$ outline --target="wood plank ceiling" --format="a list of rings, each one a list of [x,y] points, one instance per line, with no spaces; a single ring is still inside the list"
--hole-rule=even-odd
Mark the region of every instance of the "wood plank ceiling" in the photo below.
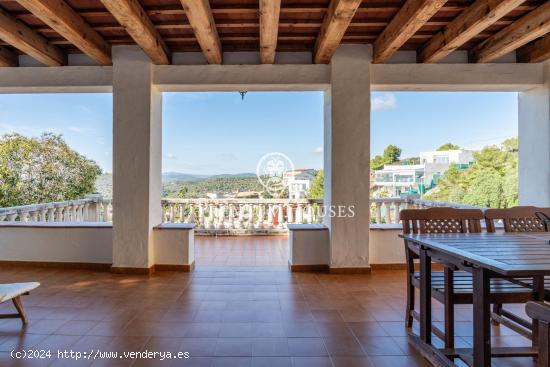
[[[313,63],[328,63],[340,43],[373,44],[375,63],[387,62],[397,50],[416,50],[418,62],[430,63],[439,61],[455,50],[468,50],[471,62],[490,62],[512,51],[517,51],[518,62],[539,62],[550,59],[550,0],[191,0],[0,0],[0,66],[17,66],[17,54],[26,54],[47,65],[66,65],[67,54],[85,53],[102,66],[111,64],[110,45],[138,44],[155,64],[169,64],[172,52],[193,51],[202,52],[209,63],[218,64],[222,62],[222,51],[260,51],[262,63],[274,63],[276,51],[313,51]]]

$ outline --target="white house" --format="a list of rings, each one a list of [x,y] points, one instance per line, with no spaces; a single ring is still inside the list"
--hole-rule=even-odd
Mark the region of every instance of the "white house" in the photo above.
[[[474,161],[473,151],[469,150],[448,150],[446,151],[422,152],[419,154],[420,164],[416,165],[385,165],[383,169],[375,171],[373,189],[375,195],[383,191],[388,192],[390,196],[398,196],[402,193],[412,190],[418,190],[420,185],[430,186],[435,180],[446,172],[452,164],[466,167]]]
[[[315,176],[315,170],[311,169],[297,169],[285,172],[283,180],[286,186],[288,186],[289,196],[290,199],[298,199],[305,198],[310,189],[313,180]]]

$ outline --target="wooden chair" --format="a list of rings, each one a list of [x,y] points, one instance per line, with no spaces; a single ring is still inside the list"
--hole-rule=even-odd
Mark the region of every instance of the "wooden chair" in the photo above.
[[[550,351],[550,305],[542,302],[531,302],[526,303],[526,314],[533,319],[538,321],[539,326],[538,331],[538,351],[537,366],[542,367],[546,367],[550,366],[549,349]]]
[[[532,206],[519,206],[505,209],[488,209],[484,212],[487,232],[496,232],[496,222],[502,222],[505,232],[511,233],[530,232],[543,232],[548,231],[548,225],[539,217],[550,216],[550,208],[544,208]],[[512,320],[528,329],[531,329],[531,322],[503,309],[502,304],[493,304],[493,317],[498,320],[499,317],[506,317]],[[517,278],[510,281],[527,287],[532,288],[533,284],[532,278]],[[545,283],[546,293],[545,298],[550,300],[550,278],[546,278]],[[542,216],[538,213],[544,214]]]
[[[427,209],[405,209],[400,212],[400,218],[403,224],[403,233],[407,234],[414,233],[481,233],[481,222],[484,218],[483,211],[476,209],[433,208]],[[446,348],[454,348],[454,304],[473,304],[472,277],[470,273],[459,271],[451,265],[444,265],[444,271],[432,272],[432,296],[443,304],[445,308],[445,333],[434,327],[433,332],[445,341]],[[414,310],[415,300],[415,288],[420,288],[420,274],[414,270],[414,260],[419,257],[419,250],[416,245],[405,241],[405,245],[407,268],[407,294],[406,327],[411,329],[414,319],[419,319],[419,314]],[[503,279],[491,279],[491,303],[499,302],[504,299],[508,301],[500,303],[523,303],[532,299],[532,291],[526,288]],[[515,328],[513,324],[507,322],[507,326]],[[446,292],[446,288],[452,291]]]

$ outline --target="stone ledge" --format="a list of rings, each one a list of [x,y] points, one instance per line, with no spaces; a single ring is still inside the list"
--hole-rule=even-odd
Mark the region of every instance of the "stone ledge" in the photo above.
[[[17,227],[26,228],[112,228],[112,222],[31,222],[9,221],[0,221],[0,228],[19,228]]]
[[[323,224],[288,224],[288,227],[289,231],[305,231],[324,230],[328,230],[327,226]]]
[[[195,228],[195,224],[191,223],[163,223],[154,227],[154,229],[165,230],[165,229],[174,230],[191,230]]]

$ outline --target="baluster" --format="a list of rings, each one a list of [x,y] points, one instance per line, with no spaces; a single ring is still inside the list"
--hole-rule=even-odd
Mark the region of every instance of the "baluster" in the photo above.
[[[78,221],[77,217],[77,213],[78,209],[76,204],[72,204],[71,206],[70,215],[70,221],[76,222]]]
[[[228,227],[231,229],[235,228],[235,209],[234,204],[229,204],[229,210]]]
[[[195,223],[195,209],[193,204],[191,202],[188,206],[189,214],[187,218],[187,223]],[[182,211],[182,218],[184,217],[183,210]]]
[[[186,221],[185,216],[185,204],[178,204],[177,207],[178,214],[178,218],[177,222],[180,223],[184,222]],[[190,216],[192,211],[192,204],[189,204],[188,209],[189,207],[190,213],[189,217]]]
[[[267,220],[267,227],[269,228],[273,227],[273,219],[274,215],[273,214],[274,208],[272,204],[269,204],[267,210],[268,219]]]
[[[399,223],[400,221],[400,217],[401,203],[399,202],[394,202],[394,223]]]
[[[30,221],[34,222],[38,222],[39,211],[34,211],[30,212]]]
[[[376,224],[381,224],[381,206],[382,208],[381,202],[377,202],[375,203],[376,207]]]
[[[7,215],[8,221],[15,221],[17,219],[18,215],[17,213],[11,213],[13,214],[9,214]]]
[[[311,224],[312,222],[312,207],[310,203],[306,204],[305,213],[306,211],[306,220],[308,224]]]
[[[321,204],[317,204],[317,223],[322,224],[324,220],[324,206]]]
[[[55,217],[56,222],[62,222],[63,220],[63,216],[64,208],[62,207],[57,207],[56,210],[56,215],[55,213],[56,219]]]
[[[20,221],[23,222],[28,222],[29,217],[29,213],[25,211],[26,212],[21,212],[18,214],[19,218]]]
[[[386,202],[384,203],[385,207],[385,222],[386,224],[390,224],[391,222],[391,204],[390,202]]]
[[[0,221],[5,221],[6,219],[6,215],[2,215],[4,214],[0,215]]]
[[[287,225],[289,224],[293,224],[294,222],[293,212],[293,208],[291,203],[290,203],[288,204],[287,205]]]
[[[277,220],[278,222],[277,227],[279,228],[283,228],[284,224],[284,219],[283,206],[282,204],[278,204],[277,207]]]
[[[261,228],[260,229],[264,227],[264,206],[263,204],[259,204],[258,207],[258,215],[257,228]]]
[[[248,227],[249,229],[253,229],[254,227],[254,211],[252,203],[247,205],[248,211]]]
[[[235,228],[239,228],[237,229],[243,228],[244,209],[244,205],[242,204],[238,204],[238,217],[236,222],[235,223]]]
[[[204,207],[203,203],[199,203],[198,205],[199,209],[199,228],[204,228],[205,222]]]
[[[57,219],[55,217],[56,215],[56,209],[55,207],[53,208],[49,208],[48,211],[48,222],[53,222]]]
[[[46,222],[47,220],[48,209],[47,208],[43,208],[40,212],[40,221],[42,222]]]
[[[296,212],[296,223],[301,224],[303,223],[303,211],[302,204],[298,203],[297,205]]]

